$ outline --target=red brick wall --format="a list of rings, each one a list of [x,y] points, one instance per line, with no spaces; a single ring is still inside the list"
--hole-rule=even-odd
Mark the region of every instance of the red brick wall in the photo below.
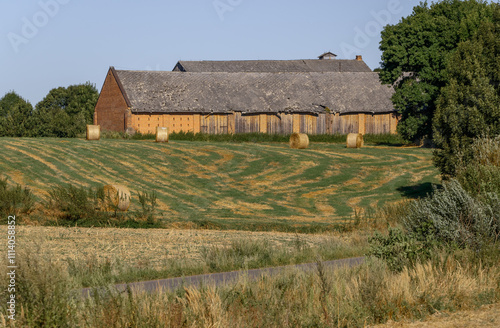
[[[94,123],[101,126],[101,130],[118,131],[125,131],[126,127],[125,117],[127,112],[128,106],[113,75],[111,70],[109,70],[98,100],[95,108]]]

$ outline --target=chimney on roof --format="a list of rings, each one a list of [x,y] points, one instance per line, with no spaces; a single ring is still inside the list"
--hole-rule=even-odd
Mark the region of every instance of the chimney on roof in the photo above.
[[[358,61],[362,61],[363,59],[362,60],[362,55],[356,55],[356,60]]]

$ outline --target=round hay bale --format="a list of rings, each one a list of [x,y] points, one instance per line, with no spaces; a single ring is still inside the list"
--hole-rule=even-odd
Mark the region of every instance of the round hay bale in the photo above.
[[[89,140],[100,140],[100,125],[87,125],[86,132],[86,139]]]
[[[113,185],[108,185],[104,186],[104,194],[106,198],[106,202],[108,203],[108,210],[112,210],[127,211],[130,205],[130,192],[127,187],[120,185],[111,184]]]
[[[307,134],[297,133],[293,133],[290,137],[290,148],[297,149],[304,149],[308,148],[309,144],[309,139]]]
[[[168,142],[168,129],[165,127],[157,127],[156,130],[156,142]]]
[[[364,142],[363,140],[363,136],[362,134],[354,133],[349,133],[347,137],[347,148],[359,148],[363,147]]]

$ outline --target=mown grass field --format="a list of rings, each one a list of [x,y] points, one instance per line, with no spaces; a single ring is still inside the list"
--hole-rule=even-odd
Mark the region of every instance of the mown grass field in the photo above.
[[[156,190],[158,197],[160,219],[170,222],[204,222],[208,225],[241,229],[255,229],[268,225],[300,226],[305,225],[334,225],[369,209],[377,209],[388,203],[397,202],[407,197],[421,196],[431,190],[431,184],[439,182],[439,175],[432,163],[432,150],[408,147],[388,147],[368,145],[361,149],[347,149],[344,144],[313,143],[307,150],[293,150],[284,143],[218,143],[175,141],[163,145],[149,140],[103,140],[92,142],[80,139],[51,139],[1,138],[0,143],[0,171],[10,182],[28,186],[40,200],[45,200],[51,187],[63,184],[72,184],[85,187],[116,183],[127,186],[132,192],[131,211],[139,208],[137,192]]]

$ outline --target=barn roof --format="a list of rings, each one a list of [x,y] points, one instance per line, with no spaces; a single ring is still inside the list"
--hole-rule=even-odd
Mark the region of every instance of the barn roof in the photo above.
[[[174,68],[174,71],[191,72],[371,72],[371,69],[361,60],[340,60],[336,59],[334,60],[257,60],[235,61],[179,61]]]
[[[377,73],[354,73],[350,72],[334,73],[223,73],[216,72],[198,73],[116,70],[115,73],[131,103],[132,112],[175,112],[220,113],[234,111],[249,113],[282,112],[325,112],[326,107],[332,112],[346,113],[351,112],[381,113],[394,111],[391,99],[393,88],[381,84]]]
[[[318,59],[321,59],[330,58],[330,59],[338,57],[337,56],[337,55],[329,51],[324,53],[319,56],[318,55]]]

